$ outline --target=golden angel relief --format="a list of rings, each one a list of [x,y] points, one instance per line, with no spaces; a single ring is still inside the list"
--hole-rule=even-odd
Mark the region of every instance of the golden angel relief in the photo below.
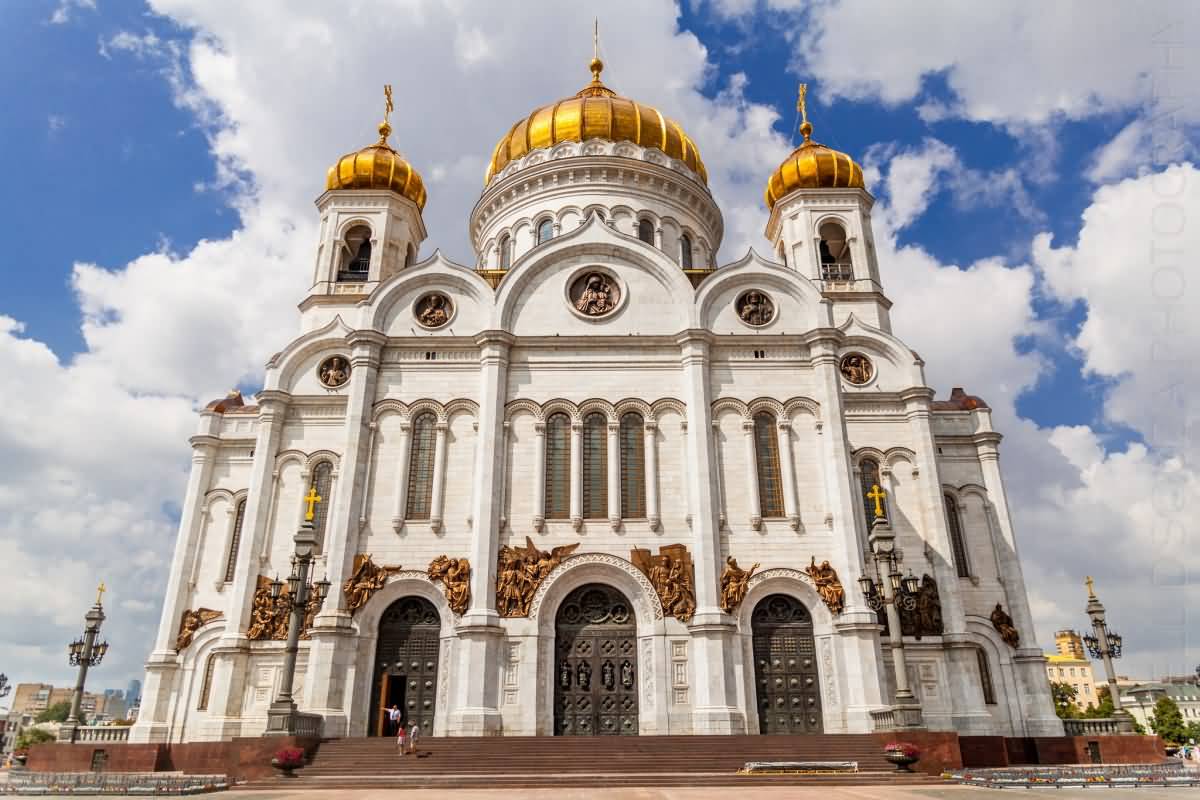
[[[365,605],[374,593],[385,586],[390,576],[400,571],[401,566],[378,566],[373,561],[371,555],[360,553],[355,556],[352,574],[343,584],[343,592],[346,598],[346,608],[352,614]]]
[[[653,555],[649,549],[635,548],[631,550],[631,562],[645,574],[654,587],[666,615],[673,616],[686,623],[690,621],[696,609],[694,567],[686,546],[681,544],[661,546],[658,555]]]
[[[745,598],[749,580],[760,565],[756,563],[748,570],[740,568],[737,561],[730,555],[720,577],[720,608],[727,613],[731,613],[737,609]]]
[[[427,574],[431,581],[441,581],[449,605],[454,614],[461,615],[467,611],[470,601],[470,579],[471,571],[468,558],[452,558],[441,554],[430,563]]]
[[[521,617],[528,616],[530,606],[537,589],[548,574],[561,563],[563,559],[579,547],[579,543],[556,547],[549,552],[539,551],[527,535],[525,547],[502,546],[499,552],[496,585],[497,612],[504,617]]]
[[[187,609],[182,613],[177,638],[175,644],[176,651],[181,651],[190,645],[196,632],[206,624],[222,617],[222,612],[206,608],[199,608],[195,610]]]
[[[990,616],[991,622],[1001,637],[1010,647],[1015,648],[1019,647],[1020,641],[1020,635],[1016,628],[1012,617],[1005,611],[1000,603],[997,603]]]
[[[837,615],[841,613],[845,604],[845,592],[836,571],[827,559],[818,567],[813,556],[806,571],[812,580],[815,589],[832,614]]]

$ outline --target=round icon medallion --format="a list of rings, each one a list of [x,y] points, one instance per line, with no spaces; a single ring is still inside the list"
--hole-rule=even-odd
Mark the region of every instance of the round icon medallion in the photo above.
[[[841,374],[847,382],[853,385],[863,385],[871,381],[875,374],[874,365],[868,357],[859,353],[851,353],[842,357],[839,367]]]
[[[593,269],[580,272],[568,286],[568,300],[576,312],[585,317],[597,318],[609,315],[618,307],[622,298],[621,288],[615,278],[606,271]]]
[[[741,294],[735,302],[735,309],[740,320],[747,325],[754,327],[762,327],[771,322],[775,317],[775,307],[773,302],[766,293],[756,289],[752,289]]]
[[[321,384],[327,388],[334,389],[344,386],[349,380],[351,369],[348,359],[340,355],[334,355],[322,361],[318,369],[318,376]]]
[[[449,297],[440,292],[432,292],[420,297],[414,307],[414,313],[417,323],[426,328],[433,329],[442,327],[449,323],[453,316],[454,306]]]

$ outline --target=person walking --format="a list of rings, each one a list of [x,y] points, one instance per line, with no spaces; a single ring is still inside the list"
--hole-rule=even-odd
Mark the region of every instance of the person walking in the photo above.
[[[397,741],[397,751],[400,756],[403,756],[405,752],[405,726],[401,723],[398,728]]]
[[[393,704],[393,706],[389,709],[388,714],[389,728],[388,733],[391,734],[396,733],[401,726],[401,713],[397,705]]]
[[[409,731],[409,751],[415,754],[416,745],[420,734],[419,723],[414,722]]]

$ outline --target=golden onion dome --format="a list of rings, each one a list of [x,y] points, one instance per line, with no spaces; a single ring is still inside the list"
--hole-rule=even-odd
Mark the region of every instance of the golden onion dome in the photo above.
[[[811,140],[812,126],[806,119],[800,127],[805,141],[789,155],[770,177],[765,193],[766,204],[770,210],[782,198],[796,189],[853,188],[865,189],[862,168],[848,155]]]
[[[326,190],[357,189],[389,190],[401,194],[414,202],[422,211],[428,197],[421,176],[405,158],[388,144],[387,139],[393,129],[386,119],[379,126],[380,137],[378,142],[343,156],[327,172]]]
[[[595,138],[613,141],[628,141],[643,147],[659,149],[668,156],[683,162],[707,184],[707,173],[695,144],[678,123],[666,117],[655,108],[618,95],[599,80],[604,62],[594,57],[589,66],[592,72],[592,81],[575,95],[541,107],[517,122],[499,141],[494,149],[485,177],[485,186],[510,163],[534,150],[551,147],[562,142],[582,142]]]

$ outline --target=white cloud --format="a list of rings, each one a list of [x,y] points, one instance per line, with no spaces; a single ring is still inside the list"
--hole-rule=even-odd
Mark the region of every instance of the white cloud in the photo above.
[[[61,114],[50,114],[47,118],[47,124],[49,135],[53,137],[65,128],[67,124],[67,118]]]
[[[96,0],[60,0],[48,21],[52,24],[64,24],[70,21],[74,17],[75,11],[82,9],[92,11],[96,10]]]

